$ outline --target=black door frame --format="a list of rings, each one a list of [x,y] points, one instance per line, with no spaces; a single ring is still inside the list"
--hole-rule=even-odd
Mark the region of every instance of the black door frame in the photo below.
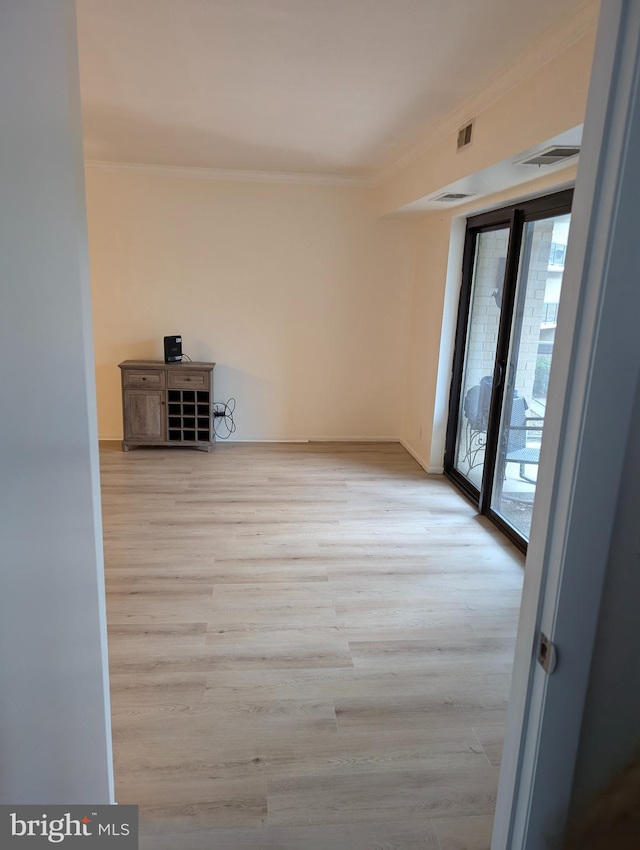
[[[571,212],[573,189],[563,191],[476,215],[468,219],[464,244],[461,286],[456,328],[445,452],[444,473],[473,503],[482,515],[486,515],[525,553],[528,541],[491,508],[495,466],[499,444],[499,433],[503,402],[503,384],[506,378],[518,277],[522,264],[521,252],[525,223]],[[490,406],[481,489],[477,488],[455,468],[455,455],[462,390],[462,386],[477,241],[479,234],[509,228],[509,234]]]

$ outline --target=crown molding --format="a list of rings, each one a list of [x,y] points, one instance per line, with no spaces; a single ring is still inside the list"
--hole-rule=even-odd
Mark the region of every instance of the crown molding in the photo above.
[[[159,165],[152,164],[94,160],[87,159],[84,167],[97,170],[121,173],[133,173],[216,181],[328,186],[341,187],[370,188],[374,185],[373,179],[368,177],[315,174],[316,173],[237,170],[183,166]]]
[[[473,119],[541,68],[577,42],[596,26],[599,12],[599,0],[583,0],[577,10],[555,26],[547,30],[535,43],[525,50],[508,66],[502,69],[455,108],[440,118],[423,127],[418,141],[399,157],[375,171],[373,182],[376,187],[389,180],[429,151],[436,144],[448,136],[458,132],[459,128]]]

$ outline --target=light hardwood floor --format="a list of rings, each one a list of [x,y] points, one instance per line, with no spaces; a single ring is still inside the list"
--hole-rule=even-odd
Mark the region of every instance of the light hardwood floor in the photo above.
[[[141,804],[141,850],[410,850],[486,850],[489,846],[504,719],[523,576],[523,557],[442,478],[428,477],[399,444],[218,444],[212,454],[165,449],[122,452],[114,445],[102,447],[101,460],[116,788],[118,802]]]

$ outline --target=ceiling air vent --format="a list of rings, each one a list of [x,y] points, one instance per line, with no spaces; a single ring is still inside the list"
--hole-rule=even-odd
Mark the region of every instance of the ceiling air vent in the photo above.
[[[435,202],[447,203],[459,201],[472,197],[473,197],[473,193],[444,193],[429,199]]]
[[[580,148],[575,146],[552,146],[537,153],[515,161],[516,164],[531,165],[553,165],[576,156],[580,153]]]
[[[457,149],[460,150],[467,146],[471,143],[472,138],[473,126],[473,122],[470,122],[459,130],[457,140]]]

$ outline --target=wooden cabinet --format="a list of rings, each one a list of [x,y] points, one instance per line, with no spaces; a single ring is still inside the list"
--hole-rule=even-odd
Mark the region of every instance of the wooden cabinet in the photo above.
[[[214,363],[166,363],[159,361],[125,361],[120,363],[123,405],[123,433],[122,450],[127,451],[131,446],[156,445],[171,447],[184,446],[210,451],[214,442],[213,419],[213,375]]]

